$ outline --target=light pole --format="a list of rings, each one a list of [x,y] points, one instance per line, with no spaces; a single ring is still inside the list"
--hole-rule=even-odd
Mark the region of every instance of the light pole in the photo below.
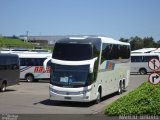
[[[26,31],[26,42],[28,42],[28,37],[29,31]]]

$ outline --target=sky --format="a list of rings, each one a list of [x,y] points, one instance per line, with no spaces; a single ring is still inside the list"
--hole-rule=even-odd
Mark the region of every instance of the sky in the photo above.
[[[7,36],[18,35],[24,35],[28,32],[29,35],[36,36],[40,35],[44,36],[53,35],[102,35],[116,39],[124,38],[128,38],[136,36],[142,37],[153,37],[156,41],[160,39],[160,0],[0,0],[0,35]]]

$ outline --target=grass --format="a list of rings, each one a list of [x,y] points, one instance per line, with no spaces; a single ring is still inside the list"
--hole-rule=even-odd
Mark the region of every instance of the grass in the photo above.
[[[18,39],[8,38],[0,38],[0,47],[6,48],[13,47],[20,47],[29,48],[33,48],[33,45],[30,43],[25,43],[22,41]]]
[[[128,115],[160,115],[160,84],[156,85],[153,85],[147,82],[145,82],[136,89],[131,92],[125,96],[124,96],[120,98],[119,99],[108,106],[107,106],[105,110],[105,114],[111,116]]]

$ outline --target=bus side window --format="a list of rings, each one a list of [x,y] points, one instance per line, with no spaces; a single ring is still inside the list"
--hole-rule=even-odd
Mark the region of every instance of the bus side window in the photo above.
[[[36,60],[36,65],[39,66],[43,66],[43,58],[34,59]]]
[[[157,56],[153,57],[159,60],[159,57]]]
[[[47,64],[47,66],[51,66],[51,59]]]
[[[120,45],[119,48],[119,57],[123,59],[129,59],[130,57],[130,50],[129,46],[125,45]]]
[[[113,43],[112,47],[113,45],[111,52],[110,57],[111,55],[111,59],[118,59],[119,57],[119,45],[114,45]]]
[[[111,50],[111,44],[109,44],[103,43],[102,48],[101,62],[102,63],[106,60],[110,60],[111,56],[110,58]]]
[[[131,56],[131,62],[142,62],[142,56]]]
[[[148,56],[143,56],[143,62],[147,62],[148,58]]]
[[[2,57],[1,56],[0,63],[0,70],[4,70],[5,68],[5,59]]]
[[[19,63],[16,61],[18,61],[17,58],[13,58],[12,60],[11,58],[10,65],[12,70],[16,70],[19,69]]]
[[[20,58],[20,66],[26,66],[26,59],[24,58]]]
[[[45,58],[41,58],[41,66],[43,66],[43,62],[45,61]]]

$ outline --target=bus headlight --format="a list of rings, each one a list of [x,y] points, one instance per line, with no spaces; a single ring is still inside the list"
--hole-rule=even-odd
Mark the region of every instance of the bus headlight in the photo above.
[[[59,92],[51,87],[49,87],[49,90],[52,92],[57,93]]]
[[[81,94],[86,94],[86,93],[91,91],[92,88],[89,89],[81,91],[78,92]]]

